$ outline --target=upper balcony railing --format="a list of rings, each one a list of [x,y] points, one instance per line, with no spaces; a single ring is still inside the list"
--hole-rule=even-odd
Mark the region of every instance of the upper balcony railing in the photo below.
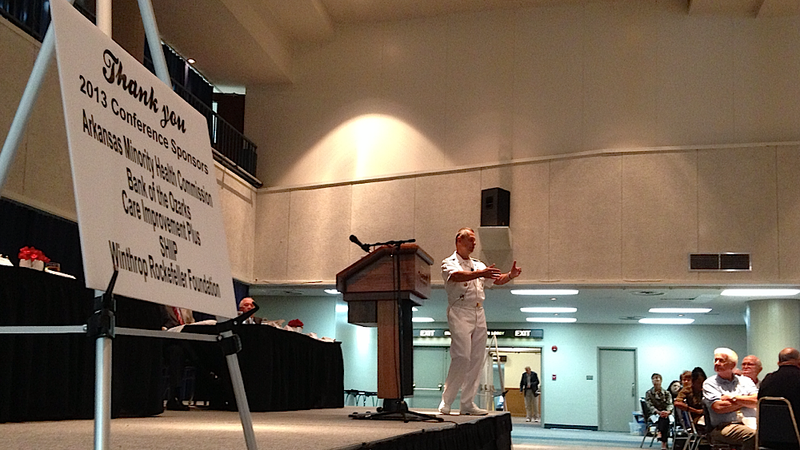
[[[173,90],[192,106],[207,118],[209,129],[209,137],[215,153],[213,158],[257,188],[263,185],[255,176],[257,165],[257,146],[221,117],[207,105],[173,79]]]

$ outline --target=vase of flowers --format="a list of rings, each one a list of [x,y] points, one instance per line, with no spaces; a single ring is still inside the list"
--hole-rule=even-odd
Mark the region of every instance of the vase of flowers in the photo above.
[[[290,321],[289,321],[287,325],[291,331],[302,332],[303,330],[303,326],[304,326],[303,322],[298,319],[294,319]]]
[[[50,259],[44,255],[43,251],[30,247],[26,246],[21,248],[18,256],[20,261],[18,266],[43,271],[44,269],[45,263],[50,262]]]

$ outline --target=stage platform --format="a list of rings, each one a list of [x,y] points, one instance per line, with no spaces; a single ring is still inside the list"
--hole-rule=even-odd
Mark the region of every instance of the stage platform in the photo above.
[[[354,420],[347,416],[354,412],[362,413],[376,409],[361,407],[347,407],[338,409],[252,413],[257,445],[260,450],[281,450],[298,449],[311,450],[334,449],[455,449],[510,450],[512,421],[509,413],[495,413],[482,417],[452,415],[443,417],[445,422],[405,422],[390,420]],[[111,448],[136,450],[151,449],[185,450],[218,449],[246,449],[238,412],[208,410],[193,406],[188,412],[165,411],[161,416],[112,419],[111,424]],[[16,449],[93,449],[93,420],[66,420],[51,422],[0,423],[0,433],[3,448]],[[423,413],[436,414],[434,410],[418,410]]]

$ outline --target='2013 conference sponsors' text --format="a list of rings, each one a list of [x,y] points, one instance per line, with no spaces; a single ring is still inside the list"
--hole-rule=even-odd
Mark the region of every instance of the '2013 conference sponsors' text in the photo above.
[[[125,168],[125,186],[121,191],[121,205],[125,214],[167,234],[159,236],[161,261],[149,254],[145,257],[134,255],[130,248],[109,240],[108,244],[112,261],[117,268],[142,275],[145,281],[150,278],[217,297],[221,296],[219,286],[209,275],[196,276],[190,269],[182,271],[180,265],[170,261],[177,261],[178,246],[175,237],[202,247],[201,232],[192,226],[192,210],[184,195],[188,195],[213,209],[213,196],[193,176],[174,169],[170,161],[162,161],[157,154],[151,155],[146,148],[138,149],[130,138],[123,134],[114,133],[108,125],[98,123],[92,113],[82,109],[83,131],[96,141],[133,163]],[[178,161],[183,161],[205,176],[209,173],[208,165],[149,124],[145,117],[126,110],[113,94],[115,86],[155,114],[160,114],[159,126],[186,133],[186,122],[166,104],[160,106],[153,87],[147,89],[124,72],[123,63],[108,49],[103,52],[103,79],[110,85],[108,93],[88,77],[79,74],[80,92],[105,109],[109,108],[115,116],[139,132],[157,147],[161,146],[170,151]],[[142,168],[150,174],[150,181],[135,172]],[[171,185],[162,189],[161,181]],[[181,193],[172,192],[172,186],[179,189]]]

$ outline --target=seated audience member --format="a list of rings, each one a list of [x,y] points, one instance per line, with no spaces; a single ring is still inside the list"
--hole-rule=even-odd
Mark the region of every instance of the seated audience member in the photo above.
[[[246,297],[241,300],[238,308],[239,314],[245,313],[255,308],[255,303],[253,299],[249,297]],[[261,318],[252,316],[243,323],[248,324],[261,324],[262,320]]]
[[[742,417],[755,417],[757,402],[757,388],[751,379],[744,376],[734,375],[733,370],[737,365],[738,356],[733,350],[726,348],[717,348],[714,352],[714,369],[717,374],[707,379],[703,385],[703,401],[708,410],[708,417],[709,423],[706,424],[709,438],[714,442],[741,445],[743,450],[754,450],[754,444],[755,430],[743,424]]]
[[[692,420],[700,432],[704,431],[700,427],[699,422],[703,415],[703,384],[707,378],[703,369],[699,367],[695,367],[691,372],[685,372],[680,376],[684,387],[682,388],[674,402],[674,406],[679,409],[688,412]]]
[[[187,411],[189,408],[183,404],[179,396],[179,390],[188,358],[195,359],[190,356],[194,354],[191,349],[185,341],[172,339],[165,339],[163,346],[164,361],[167,368],[168,385],[167,388],[167,403],[166,408],[169,410]],[[167,306],[163,306],[162,311],[162,328],[166,330],[182,325],[194,323],[193,314],[191,310],[175,307]]]
[[[682,382],[679,380],[673,380],[669,385],[667,389],[670,393],[674,400],[677,396],[682,387]]]
[[[758,398],[767,397],[783,397],[790,401],[795,417],[795,421],[800,420],[800,351],[793,348],[785,348],[779,353],[778,368],[776,371],[766,375],[762,382],[758,392]]]
[[[753,355],[748,355],[743,358],[741,366],[742,366],[741,374],[751,379],[758,388],[760,383],[758,376],[762,370],[762,364],[760,360],[757,356]]]
[[[646,404],[648,408],[648,414],[655,417],[651,419],[656,422],[657,428],[660,433],[661,446],[662,450],[667,449],[667,443],[670,433],[670,416],[673,410],[673,406],[671,394],[666,390],[662,388],[662,378],[660,374],[655,373],[650,376],[654,387],[647,391],[645,397]]]

